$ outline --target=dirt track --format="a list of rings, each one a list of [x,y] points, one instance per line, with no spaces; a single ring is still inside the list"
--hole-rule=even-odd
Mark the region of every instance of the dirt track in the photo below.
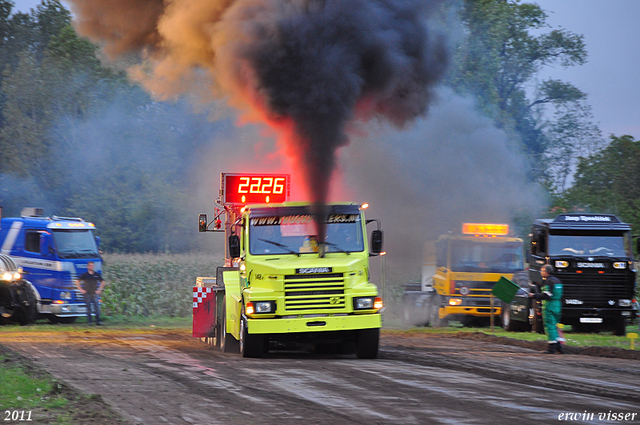
[[[236,355],[223,354],[191,337],[188,331],[125,332],[88,330],[84,332],[0,333],[0,343],[27,356],[56,376],[88,394],[98,394],[131,424],[328,424],[548,424],[567,418],[564,414],[593,414],[589,421],[576,420],[572,423],[640,423],[640,360],[578,354],[578,349],[570,349],[574,354],[549,356],[540,354],[541,344],[494,338],[481,334],[444,336],[424,335],[420,337],[384,332],[380,356],[375,360],[358,360],[351,356],[313,354],[308,352],[270,352],[265,359],[244,359]],[[628,421],[605,420],[608,412],[627,414]],[[599,354],[616,355],[616,349]],[[606,414],[601,421],[598,413]]]

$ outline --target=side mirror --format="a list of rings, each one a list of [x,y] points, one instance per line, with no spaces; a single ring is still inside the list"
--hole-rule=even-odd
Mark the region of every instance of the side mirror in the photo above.
[[[95,238],[96,245],[99,249],[101,239],[99,238],[101,237],[97,236]]]
[[[40,255],[44,257],[49,256],[55,253],[54,249],[52,245],[52,239],[50,234],[46,233],[40,233]]]
[[[206,214],[201,214],[199,215],[198,224],[198,228],[199,232],[206,232],[207,230],[207,222],[208,222]]]
[[[238,236],[236,235],[231,235],[228,242],[229,246],[229,254],[230,258],[236,258],[240,257],[241,252],[240,247],[240,240]]]
[[[383,248],[383,232],[380,230],[373,230],[371,234],[371,252],[375,254],[379,254],[382,252]]]

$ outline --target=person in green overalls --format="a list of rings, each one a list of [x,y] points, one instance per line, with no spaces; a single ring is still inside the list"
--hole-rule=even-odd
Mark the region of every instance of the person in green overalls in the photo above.
[[[563,292],[563,286],[560,280],[551,274],[554,272],[552,265],[544,265],[541,269],[541,273],[543,280],[541,284],[541,293],[530,293],[530,296],[538,300],[542,300],[542,310],[544,325],[548,343],[548,348],[545,354],[563,354],[562,344],[558,338],[558,331],[557,326],[561,319],[561,300]]]

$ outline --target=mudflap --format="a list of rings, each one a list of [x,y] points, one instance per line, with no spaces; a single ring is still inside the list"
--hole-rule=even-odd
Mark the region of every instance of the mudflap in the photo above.
[[[193,311],[192,336],[198,338],[213,337],[217,337],[219,333],[216,329],[218,325],[217,314],[217,298],[224,297],[224,288],[213,286],[207,287],[201,286],[193,287]]]

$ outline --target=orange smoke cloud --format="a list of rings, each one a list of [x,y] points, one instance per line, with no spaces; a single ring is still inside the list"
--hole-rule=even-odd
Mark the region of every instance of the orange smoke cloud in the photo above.
[[[321,215],[329,193],[329,186],[336,164],[336,151],[348,143],[347,126],[351,120],[381,118],[399,126],[425,113],[432,98],[432,89],[444,72],[447,62],[443,40],[430,35],[425,21],[436,1],[417,0],[70,0],[78,31],[104,47],[106,53],[114,57],[125,54],[140,57],[140,64],[130,69],[130,74],[161,99],[196,92],[202,100],[226,99],[229,104],[242,111],[246,119],[264,123],[279,133],[282,148],[303,171],[310,199],[316,206],[316,214]]]

